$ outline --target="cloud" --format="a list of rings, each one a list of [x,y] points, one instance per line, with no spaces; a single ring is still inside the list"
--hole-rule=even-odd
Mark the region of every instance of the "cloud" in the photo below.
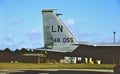
[[[102,32],[94,32],[90,33],[85,33],[77,36],[77,37],[80,41],[84,40],[83,41],[96,42],[109,43],[113,43],[113,37],[109,37],[108,35],[108,37],[103,35]],[[119,43],[120,41],[120,39],[116,39],[116,43]]]
[[[75,24],[75,20],[73,19],[68,19],[66,22],[67,25],[74,25]]]
[[[14,25],[19,24],[20,24],[24,23],[24,20],[22,19],[18,19],[12,22],[12,24],[16,24]]]
[[[5,48],[10,48],[13,44],[14,43],[13,36],[12,34],[9,34],[5,35],[1,41],[0,46],[0,48],[4,49]]]
[[[29,38],[29,40],[34,40],[32,41],[36,40],[40,40],[42,36],[42,29],[35,29],[30,32],[26,34]]]
[[[95,36],[100,36],[101,34],[101,32],[94,32],[92,33],[85,33],[78,36],[82,37],[86,37]]]
[[[40,27],[39,29],[35,29],[30,32],[26,34],[28,38],[28,41],[32,42],[31,43],[31,47],[33,48],[42,47],[43,45],[43,38],[44,40],[43,35],[43,31]]]
[[[13,34],[8,34],[3,37],[2,38],[0,41],[1,41],[0,45],[0,49],[10,48],[11,50],[15,50],[17,48],[22,48],[22,44],[23,45],[26,43],[22,41],[19,41],[21,42],[15,41],[14,36]]]
[[[102,39],[103,41],[102,37],[102,33],[100,32],[92,32],[88,33],[84,33],[79,35],[77,33],[76,35],[79,41],[83,41],[92,42],[101,42]]]
[[[4,42],[0,47],[0,48],[4,49],[7,48],[11,48],[9,49],[14,50],[18,48],[22,48],[20,43],[18,42],[19,43],[9,42]]]
[[[4,40],[6,41],[2,41],[0,44],[0,49],[11,48],[9,49],[14,50],[18,48],[19,49],[23,48],[23,46],[24,48],[26,43],[27,42],[23,41],[18,42],[14,41],[13,37],[12,39],[9,39],[5,38]],[[6,39],[8,40],[5,40]]]
[[[5,35],[0,45],[1,45],[0,48],[5,49],[3,48],[8,48],[12,49],[17,48],[18,45],[15,43],[14,39],[13,34],[9,34]]]
[[[17,39],[17,36],[13,34],[8,34],[4,36],[1,38],[0,39],[1,43],[0,44],[0,49],[11,48],[9,49],[14,50],[18,48],[19,49],[24,48],[22,47],[27,48],[32,48],[41,47],[41,44],[43,47],[43,39],[42,32],[43,34],[42,29],[39,28],[39,29],[30,30],[32,31],[26,34],[26,33],[21,37],[25,37],[22,39],[18,37]],[[18,40],[19,39],[21,40]]]
[[[13,42],[13,35],[12,34],[8,34],[4,37],[4,41],[9,42]]]

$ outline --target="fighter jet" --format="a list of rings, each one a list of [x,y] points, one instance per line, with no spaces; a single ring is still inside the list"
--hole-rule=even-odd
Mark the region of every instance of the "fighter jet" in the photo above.
[[[60,19],[59,15],[60,15],[62,14],[58,14],[54,13],[54,10],[49,10],[50,9],[46,10],[42,10],[43,21],[44,37],[44,47],[42,48],[36,48],[39,50],[49,51],[60,52],[71,52],[75,51],[78,47],[82,45],[86,45],[95,47],[100,46],[120,46],[120,44],[106,43],[97,43],[81,42],[81,43],[77,41],[77,40],[67,27],[65,25],[61,19]]]
[[[54,10],[53,10],[47,9],[49,10],[42,10],[43,22],[44,38],[44,47],[40,48],[36,48],[35,50],[39,50],[53,52],[68,53],[68,55],[81,56],[97,57],[104,58],[110,60],[114,61],[113,62],[113,63],[117,63],[117,65],[120,61],[119,58],[120,60],[120,43],[98,43],[82,42],[78,42],[77,40],[67,27],[65,25],[61,19],[60,19],[59,15],[60,15],[62,14],[58,14],[54,13]]]

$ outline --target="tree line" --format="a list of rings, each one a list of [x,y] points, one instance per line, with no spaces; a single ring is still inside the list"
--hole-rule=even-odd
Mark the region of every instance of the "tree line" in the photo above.
[[[29,49],[29,50],[25,48],[17,49],[14,50],[14,51],[9,48],[4,48],[6,49],[0,50],[0,52],[35,52],[33,51],[31,50],[33,49]]]

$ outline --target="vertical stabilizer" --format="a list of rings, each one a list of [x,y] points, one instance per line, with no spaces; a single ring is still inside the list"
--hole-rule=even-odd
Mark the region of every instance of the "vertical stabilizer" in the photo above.
[[[54,10],[42,10],[43,20],[44,35],[44,44],[45,48],[51,48],[49,49],[57,48],[55,49],[63,47],[69,47],[69,45],[73,44],[77,44],[78,43],[74,36],[73,35],[68,29],[59,17],[57,13],[56,15],[53,11]]]

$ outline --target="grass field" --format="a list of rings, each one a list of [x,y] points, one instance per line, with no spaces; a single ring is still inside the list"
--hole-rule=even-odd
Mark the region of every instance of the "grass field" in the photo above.
[[[0,69],[114,69],[112,68],[116,65],[112,64],[103,64],[97,65],[99,64],[92,64],[94,65],[90,64],[41,64],[27,63],[0,63]]]

